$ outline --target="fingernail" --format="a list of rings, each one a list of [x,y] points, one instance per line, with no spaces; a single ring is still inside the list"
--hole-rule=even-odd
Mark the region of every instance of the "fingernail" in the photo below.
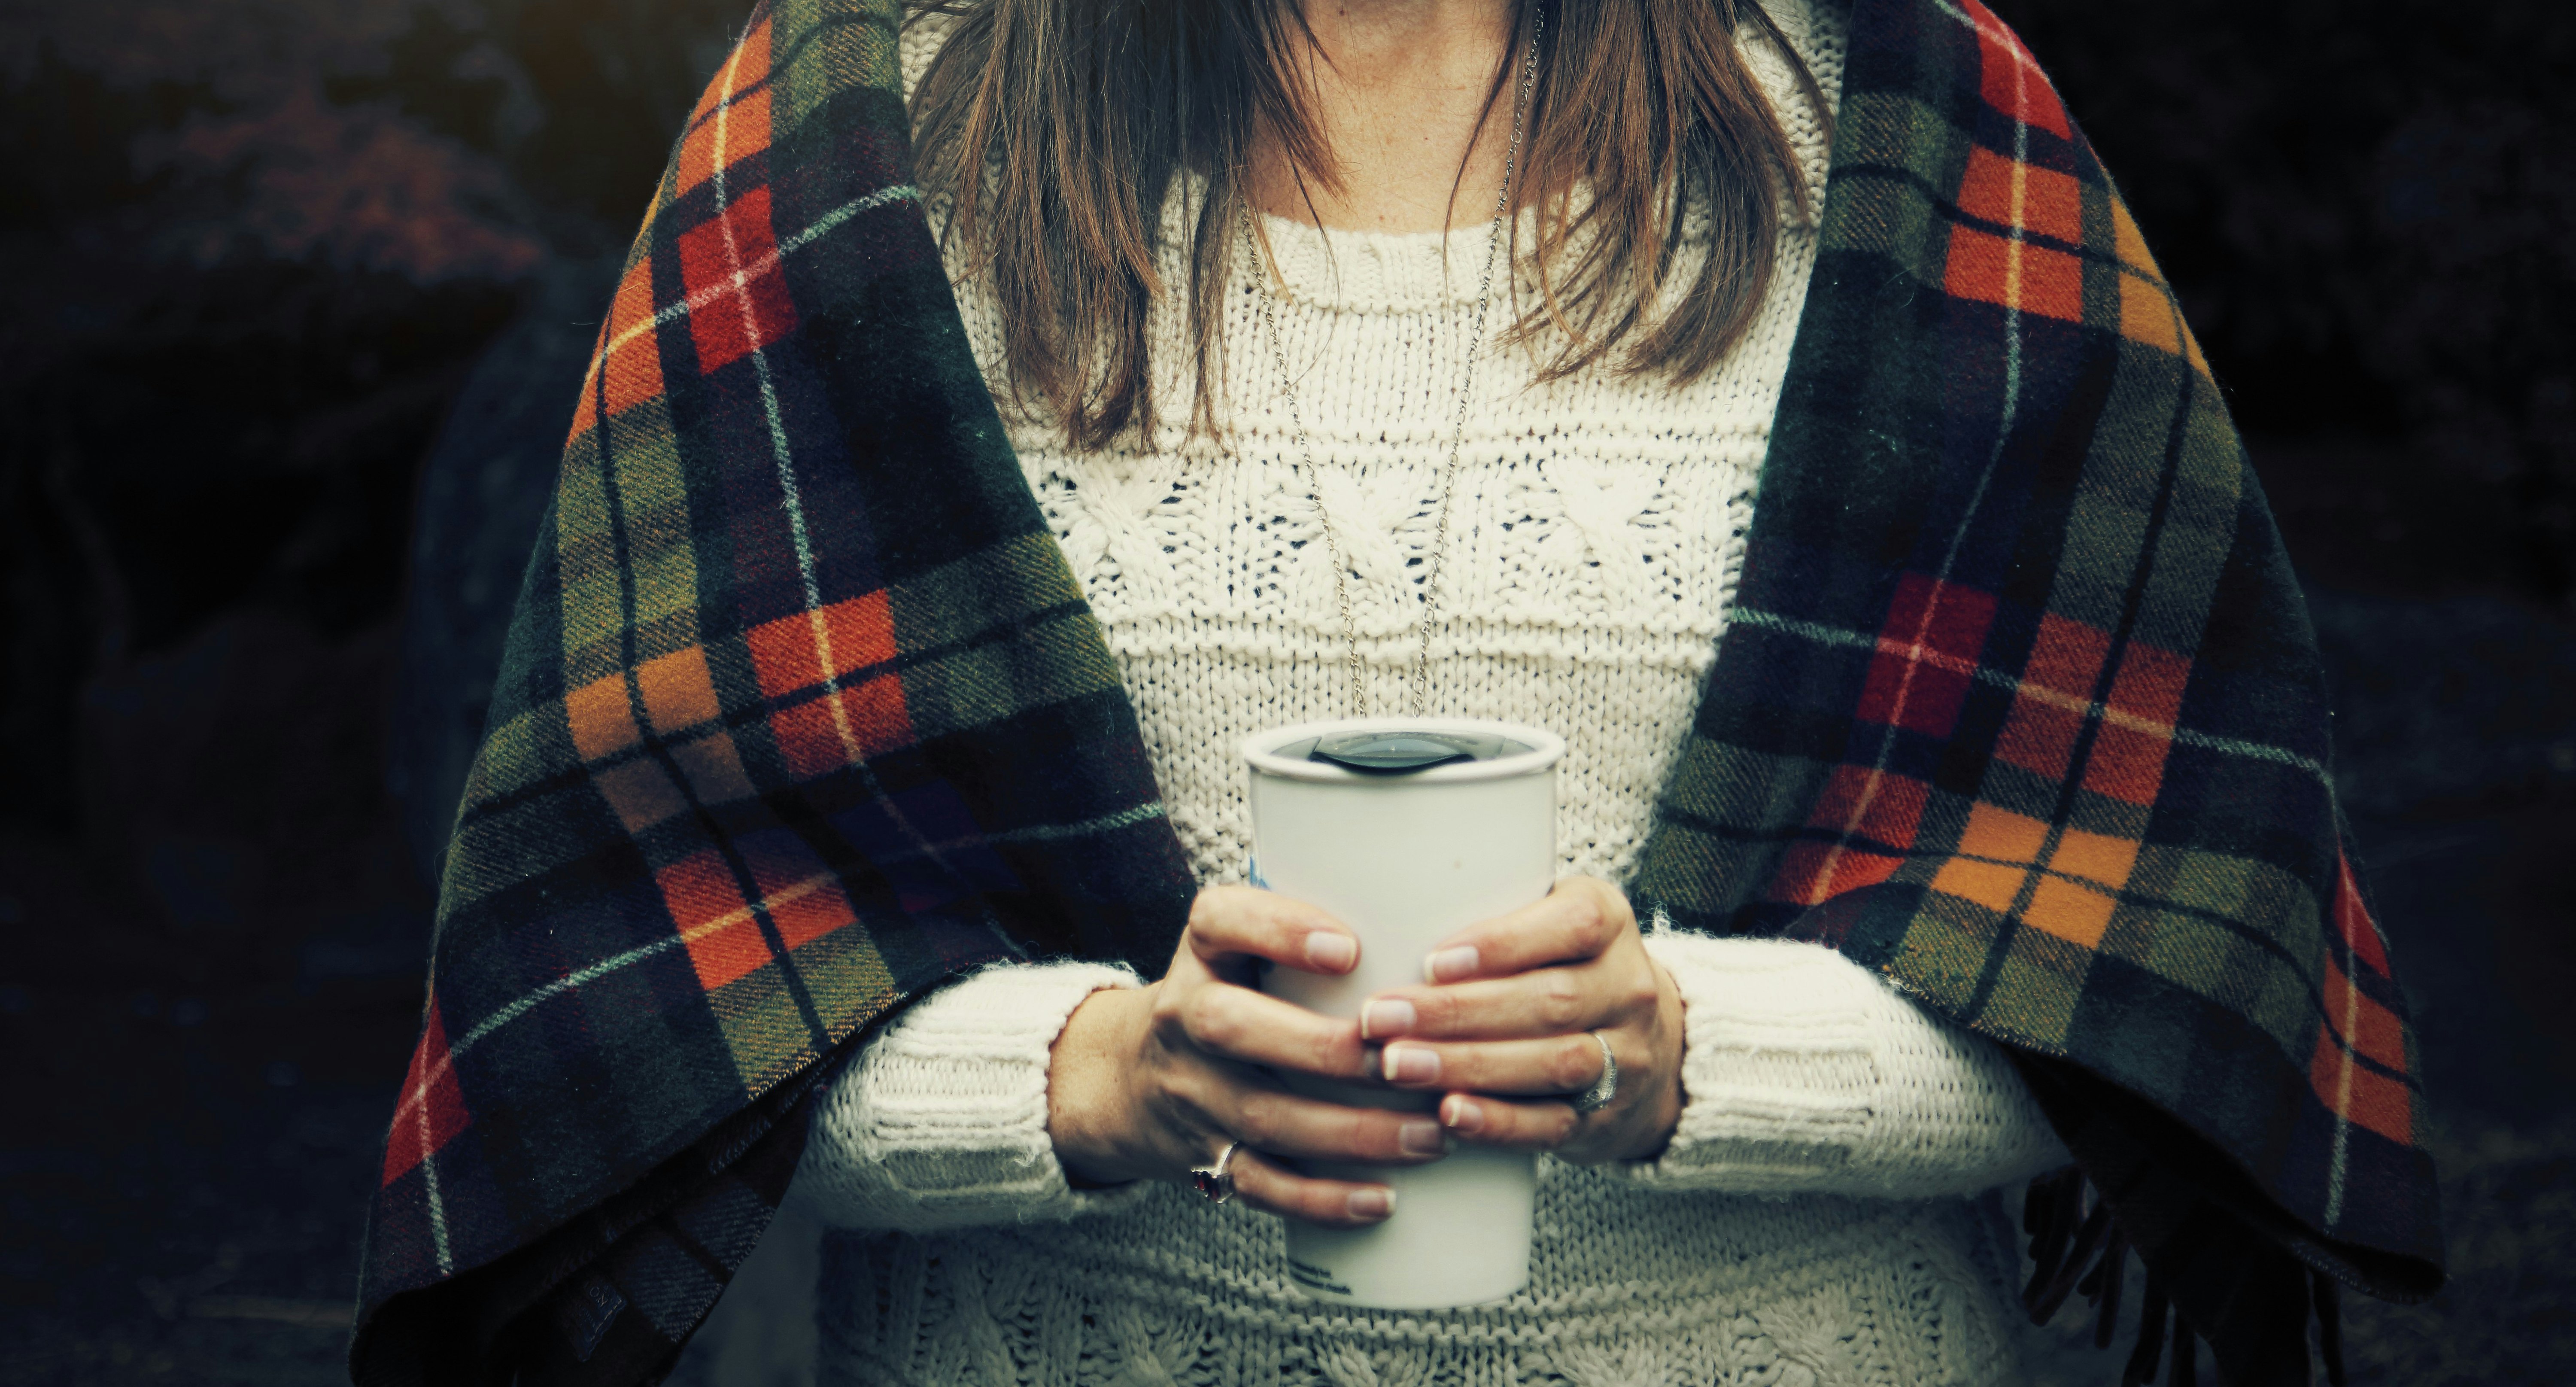
[[[1307,936],[1305,951],[1307,960],[1318,971],[1338,973],[1348,969],[1356,962],[1357,948],[1355,940],[1345,935],[1318,931]]]
[[[1354,1191],[1348,1196],[1347,1207],[1350,1217],[1364,1219],[1382,1219],[1391,1215],[1395,1197],[1391,1190],[1371,1188]]]
[[[1415,1008],[1409,1001],[1390,998],[1370,1001],[1362,1010],[1360,1034],[1365,1041],[1404,1034],[1413,1028],[1417,1020]]]
[[[1434,1155],[1443,1153],[1447,1146],[1447,1135],[1436,1121],[1406,1121],[1399,1130],[1399,1145],[1406,1153],[1418,1155]]]
[[[1442,1067],[1437,1053],[1421,1047],[1406,1046],[1396,1047],[1391,1046],[1381,1051],[1382,1073],[1387,1081],[1401,1083],[1428,1083],[1437,1081]]]
[[[1442,1104],[1441,1118],[1450,1128],[1463,1133],[1473,1133],[1480,1130],[1484,1124],[1484,1116],[1479,1105],[1462,1097],[1453,1096]]]
[[[1459,946],[1434,952],[1425,959],[1424,974],[1427,981],[1436,984],[1471,975],[1477,971],[1479,962],[1478,950],[1473,946]]]

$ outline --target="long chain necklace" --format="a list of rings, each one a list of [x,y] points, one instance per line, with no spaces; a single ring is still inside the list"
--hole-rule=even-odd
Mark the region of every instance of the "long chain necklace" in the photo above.
[[[1418,636],[1409,683],[1409,712],[1416,717],[1427,714],[1431,633],[1436,621],[1458,459],[1484,339],[1491,289],[1517,174],[1517,161],[1536,71],[1544,10],[1534,25],[1514,103],[1512,137],[1489,234],[1487,253],[1478,289],[1447,454],[1442,467],[1436,528],[1416,624]],[[1277,323],[1278,304],[1255,232],[1248,198],[1240,201],[1242,237],[1259,285],[1264,328],[1332,568],[1343,633],[1354,715],[1369,716],[1366,670],[1350,588],[1350,570],[1324,498],[1319,469],[1306,430]]]

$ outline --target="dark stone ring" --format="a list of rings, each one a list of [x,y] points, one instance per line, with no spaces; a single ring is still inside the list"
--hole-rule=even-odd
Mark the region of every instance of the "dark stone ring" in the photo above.
[[[1211,1167],[1194,1168],[1190,1171],[1191,1187],[1213,1204],[1224,1204],[1232,1198],[1235,1192],[1234,1178],[1229,1169],[1233,1157],[1243,1143],[1231,1140]]]

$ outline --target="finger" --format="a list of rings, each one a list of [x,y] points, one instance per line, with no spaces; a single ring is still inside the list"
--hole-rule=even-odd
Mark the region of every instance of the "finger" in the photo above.
[[[1579,1132],[1580,1118],[1565,1101],[1514,1101],[1481,1094],[1452,1093],[1443,1100],[1438,1114],[1445,1128],[1470,1142],[1518,1149],[1554,1151],[1564,1148]]]
[[[1229,1093],[1202,1095],[1195,1104],[1215,1120],[1208,1125],[1226,1136],[1275,1155],[1365,1165],[1413,1165],[1437,1159],[1450,1149],[1450,1137],[1431,1113],[1349,1107],[1257,1085],[1242,1084]]]
[[[1535,1039],[1436,1044],[1408,1041],[1388,1044],[1381,1053],[1382,1074],[1388,1082],[1407,1088],[1444,1088],[1496,1094],[1557,1095],[1582,1092],[1594,1086],[1604,1071],[1601,1045],[1589,1032]]]
[[[1635,930],[1634,912],[1620,890],[1595,878],[1575,877],[1559,881],[1549,895],[1536,903],[1472,926],[1450,937],[1428,955],[1423,964],[1425,982],[1446,983],[1479,977],[1502,977],[1551,964],[1577,962],[1599,956],[1622,935]]]
[[[1191,952],[1212,966],[1231,958],[1254,957],[1311,972],[1341,974],[1356,964],[1359,955],[1357,938],[1327,911],[1290,897],[1248,887],[1222,886],[1205,889],[1194,900],[1185,936]]]
[[[1362,1008],[1359,1031],[1364,1040],[1385,1041],[1405,1037],[1432,1039],[1490,1039],[1558,1035],[1629,1023],[1657,1006],[1657,975],[1651,966],[1624,968],[1597,961],[1591,964],[1542,968],[1508,977],[1390,991],[1371,998]]]
[[[1358,1228],[1381,1222],[1392,1212],[1395,1192],[1383,1185],[1320,1179],[1297,1174],[1247,1148],[1238,1150],[1228,1169],[1234,1177],[1236,1198],[1260,1210],[1329,1227]]]
[[[1212,980],[1173,992],[1169,999],[1170,1019],[1194,1047],[1208,1055],[1242,1063],[1294,1070],[1329,1078],[1374,1079],[1376,1071],[1356,1026],[1349,1020],[1329,1017],[1243,986]]]

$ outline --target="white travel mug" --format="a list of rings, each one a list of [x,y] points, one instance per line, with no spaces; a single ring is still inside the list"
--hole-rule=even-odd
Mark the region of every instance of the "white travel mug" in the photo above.
[[[1266,973],[1263,989],[1327,1015],[1352,1018],[1372,993],[1423,982],[1423,960],[1434,945],[1466,925],[1530,904],[1547,895],[1555,877],[1554,768],[1565,750],[1562,739],[1541,729],[1506,723],[1434,718],[1375,718],[1297,725],[1255,735],[1243,745],[1250,773],[1254,884],[1315,904],[1347,924],[1361,941],[1360,962],[1338,978],[1278,966]],[[1430,1164],[1392,1167],[1305,1162],[1316,1176],[1385,1183],[1397,1193],[1393,1215],[1375,1226],[1345,1232],[1289,1219],[1286,1233],[1291,1279],[1312,1298],[1357,1306],[1422,1309],[1476,1304],[1509,1296],[1527,1284],[1536,1170],[1532,1154],[1464,1143]],[[1340,1103],[1433,1112],[1439,1096],[1290,1077],[1297,1090]]]

